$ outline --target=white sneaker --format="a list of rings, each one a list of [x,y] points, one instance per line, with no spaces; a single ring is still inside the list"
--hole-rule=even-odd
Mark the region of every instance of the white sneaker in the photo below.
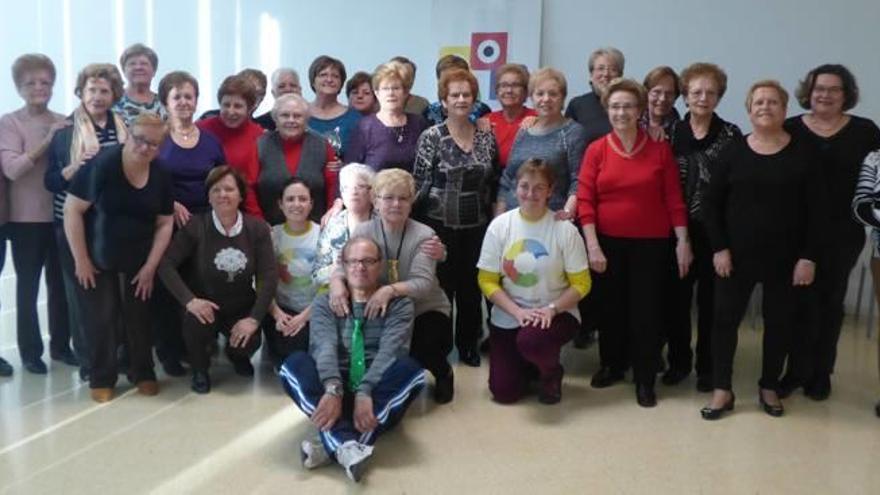
[[[336,451],[337,462],[344,468],[349,478],[355,482],[359,482],[362,476],[366,461],[372,453],[373,447],[359,443],[353,440],[350,440],[341,445]]]
[[[321,441],[317,439],[305,440],[301,442],[301,457],[302,465],[308,469],[313,469],[330,463],[330,458]]]

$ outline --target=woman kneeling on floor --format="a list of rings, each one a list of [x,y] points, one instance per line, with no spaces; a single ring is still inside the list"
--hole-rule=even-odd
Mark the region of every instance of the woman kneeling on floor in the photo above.
[[[496,217],[487,228],[478,263],[480,288],[493,304],[490,322],[490,362],[489,387],[494,399],[501,403],[512,403],[520,399],[526,390],[530,374],[540,378],[539,401],[547,405],[560,402],[563,370],[560,360],[560,348],[573,338],[579,327],[580,316],[577,304],[589,291],[591,282],[584,243],[573,224],[567,221],[557,221],[548,205],[555,181],[554,171],[542,160],[530,159],[521,166],[516,175],[516,191],[519,207]]]

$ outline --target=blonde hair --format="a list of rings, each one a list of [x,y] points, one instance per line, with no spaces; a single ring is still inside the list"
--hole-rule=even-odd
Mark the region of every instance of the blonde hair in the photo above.
[[[415,185],[413,176],[408,172],[404,170],[395,168],[385,169],[377,173],[373,180],[372,191],[373,198],[377,199],[387,190],[399,188],[405,188],[411,197],[415,197]]]
[[[748,91],[745,103],[747,112],[750,112],[753,100],[754,93],[757,89],[764,88],[770,88],[776,90],[780,97],[783,108],[787,108],[789,97],[787,90],[783,87],[779,81],[770,79],[763,79],[765,80],[760,80],[752,84]]]
[[[400,81],[406,91],[410,92],[413,82],[413,76],[412,72],[405,64],[395,61],[391,61],[382,64],[377,67],[372,76],[371,83],[374,91],[378,91],[379,87],[383,81],[390,80],[396,80]]]
[[[528,94],[532,95],[536,87],[541,83],[548,80],[556,82],[560,89],[563,99],[567,97],[567,82],[565,76],[559,71],[550,67],[546,67],[538,70],[532,74],[528,82]]]

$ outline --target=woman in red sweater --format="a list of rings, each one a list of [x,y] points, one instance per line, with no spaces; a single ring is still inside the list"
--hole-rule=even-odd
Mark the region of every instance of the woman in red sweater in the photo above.
[[[220,141],[228,164],[241,173],[246,182],[247,192],[244,203],[244,212],[262,218],[263,214],[258,202],[255,187],[260,171],[257,149],[257,140],[265,130],[250,118],[251,110],[256,103],[257,89],[247,77],[235,74],[224,79],[217,93],[220,109],[219,115],[198,121],[196,125],[202,130],[208,131]]]
[[[677,167],[669,145],[664,141],[655,141],[638,127],[638,118],[646,106],[646,89],[633,80],[617,79],[610,83],[601,101],[608,111],[612,132],[590,144],[582,162],[577,193],[579,218],[585,235],[590,266],[593,271],[600,311],[600,370],[592,377],[591,386],[601,388],[622,380],[628,364],[632,362],[638,404],[649,408],[657,404],[654,390],[661,316],[661,297],[667,265],[670,233],[674,230],[677,241],[675,251],[680,277],[687,273],[692,257],[687,232],[686,212],[681,193]]]

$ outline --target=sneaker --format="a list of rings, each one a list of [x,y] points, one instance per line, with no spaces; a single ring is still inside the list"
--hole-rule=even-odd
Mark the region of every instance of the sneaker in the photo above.
[[[302,465],[308,469],[314,469],[326,465],[331,462],[330,457],[320,440],[316,439],[304,440],[301,444],[301,449],[300,449]]]
[[[372,455],[373,447],[359,443],[353,440],[349,440],[341,445],[336,451],[337,462],[344,468],[347,475],[353,482],[359,482],[363,474],[367,459]]]

